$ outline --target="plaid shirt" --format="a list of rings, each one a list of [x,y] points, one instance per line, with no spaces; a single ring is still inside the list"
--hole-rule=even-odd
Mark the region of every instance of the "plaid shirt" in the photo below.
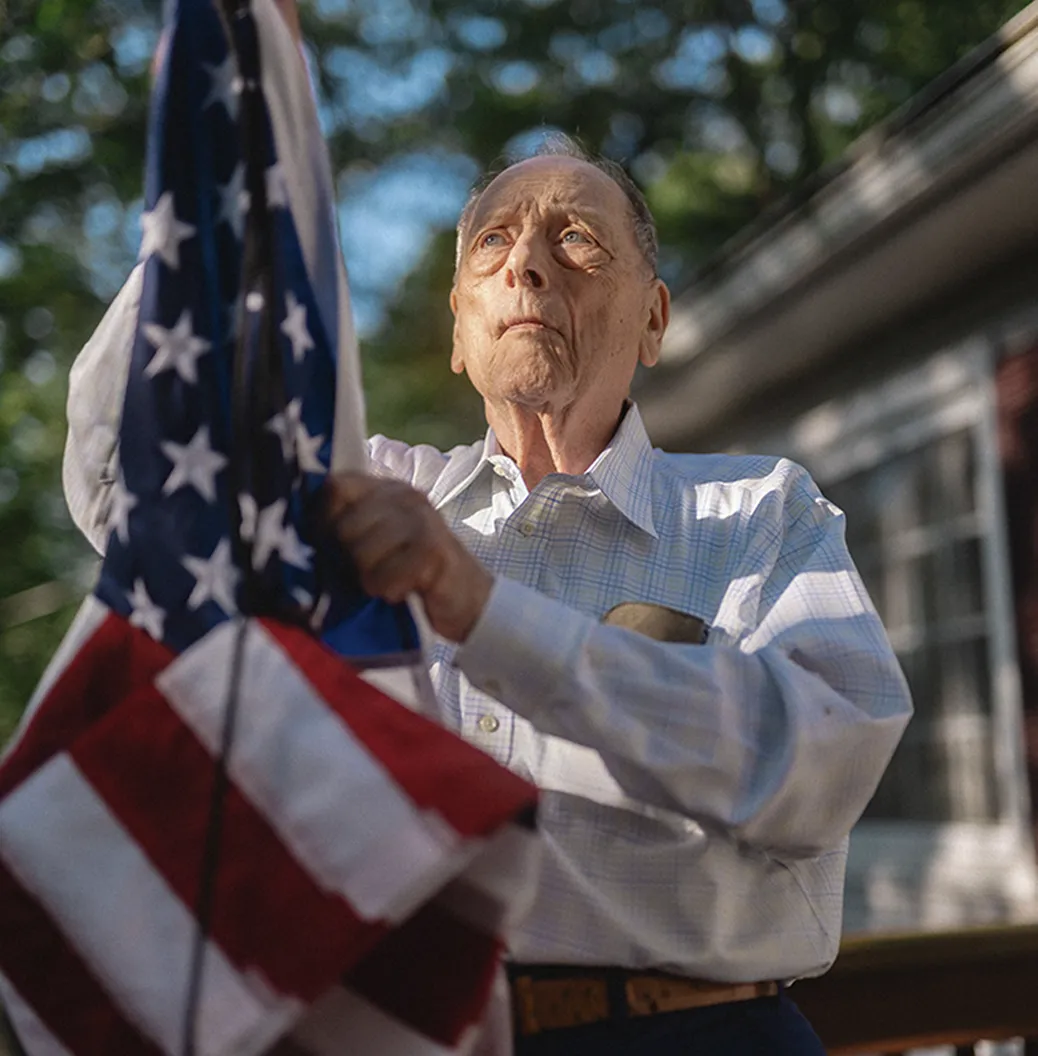
[[[493,436],[447,453],[376,437],[369,444],[376,471],[410,482],[425,493],[468,547],[498,576],[487,608],[463,647],[432,638],[428,653],[441,721],[544,789],[541,814],[546,860],[536,904],[512,946],[516,961],[656,967],[717,980],[785,979],[824,972],[839,943],[847,834],[871,796],[912,711],[904,679],[844,544],[844,516],[822,497],[804,469],[784,459],[719,455],[670,455],[652,450],[636,408],[630,408],[609,447],[582,476],[551,474],[530,491]],[[133,277],[72,370],[64,484],[73,516],[96,544],[101,544],[121,396],[120,373],[136,310]],[[707,645],[660,642],[600,621],[615,605],[634,600],[704,618],[711,628]]]

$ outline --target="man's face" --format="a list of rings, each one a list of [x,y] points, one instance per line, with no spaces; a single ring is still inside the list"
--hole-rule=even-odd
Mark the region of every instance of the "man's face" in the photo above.
[[[635,240],[631,207],[621,187],[597,168],[576,158],[548,156],[530,159],[504,171],[483,193],[461,238],[459,269],[450,301],[455,318],[452,370],[466,371],[477,390],[491,403],[509,402],[537,411],[562,412],[589,394],[617,404],[626,394],[637,362],[654,365],[667,318],[667,289],[653,276]]]

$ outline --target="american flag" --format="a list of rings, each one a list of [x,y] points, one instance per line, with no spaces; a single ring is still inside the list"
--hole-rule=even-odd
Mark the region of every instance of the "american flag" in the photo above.
[[[530,898],[536,864],[533,788],[418,713],[428,687],[410,611],[364,597],[322,534],[319,497],[328,470],[363,465],[363,413],[345,275],[337,244],[331,176],[303,61],[271,0],[254,0],[228,18],[208,0],[177,0],[170,10],[152,104],[141,253],[146,275],[120,434],[121,466],[113,491],[107,550],[100,578],[52,662],[0,767],[0,997],[29,1054],[151,1053],[244,1056],[265,1051],[419,1056],[465,1051],[478,1039],[508,926]]]

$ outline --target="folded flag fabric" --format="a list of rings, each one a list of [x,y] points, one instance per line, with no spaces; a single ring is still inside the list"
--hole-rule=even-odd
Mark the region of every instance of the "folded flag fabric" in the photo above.
[[[508,928],[529,901],[535,880],[534,789],[419,713],[428,685],[410,612],[364,597],[320,531],[320,491],[328,470],[363,462],[363,410],[344,271],[335,238],[333,183],[300,53],[270,0],[254,0],[226,18],[207,0],[178,0],[171,8],[153,100],[143,224],[144,289],[126,395],[106,554],[100,578],[41,682],[16,737],[0,761],[0,999],[29,1055],[151,1053],[244,1056],[265,1052],[405,1056],[462,1052],[475,1044]]]
[[[198,1023],[199,1053],[260,1053],[289,1033],[297,1051],[320,1053],[443,1053],[466,1047],[487,999],[502,934],[532,879],[529,787],[457,738],[381,693],[304,631],[271,621],[250,620],[243,646],[240,725],[229,762],[231,780]],[[83,609],[41,687],[45,698],[0,768],[0,961],[3,996],[28,1053],[177,1053],[181,1050],[200,863],[237,628],[229,621],[178,655],[92,598]]]

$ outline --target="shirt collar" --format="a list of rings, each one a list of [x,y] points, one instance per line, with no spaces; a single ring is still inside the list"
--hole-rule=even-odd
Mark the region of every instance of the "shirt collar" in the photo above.
[[[590,466],[587,473],[609,501],[634,524],[657,539],[652,510],[652,488],[653,450],[637,407],[632,401],[611,441]]]
[[[637,406],[631,403],[611,441],[595,460],[585,474],[611,503],[631,522],[657,539],[652,510],[652,484],[653,452]],[[430,491],[429,500],[438,509],[467,489],[496,459],[504,458],[493,430],[489,427],[483,440],[456,451]]]

